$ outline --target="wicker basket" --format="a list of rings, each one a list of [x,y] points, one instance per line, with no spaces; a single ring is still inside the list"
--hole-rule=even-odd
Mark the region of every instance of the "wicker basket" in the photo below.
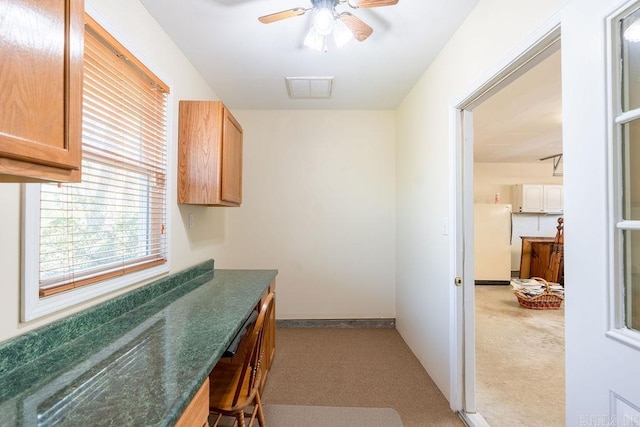
[[[540,295],[532,296],[528,296],[519,290],[514,291],[514,293],[517,298],[520,305],[526,308],[538,310],[543,310],[558,309],[561,307],[564,297],[551,292],[549,283],[545,279],[538,277],[533,277],[531,278],[543,283],[547,289]]]

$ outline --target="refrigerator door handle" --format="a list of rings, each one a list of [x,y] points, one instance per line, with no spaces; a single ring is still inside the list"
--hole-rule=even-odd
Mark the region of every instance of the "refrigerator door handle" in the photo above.
[[[513,245],[513,214],[511,211],[510,216],[510,239],[509,244],[512,245]]]

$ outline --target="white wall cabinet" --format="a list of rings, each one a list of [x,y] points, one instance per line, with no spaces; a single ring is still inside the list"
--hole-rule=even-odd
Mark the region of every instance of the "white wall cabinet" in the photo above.
[[[518,184],[513,187],[513,193],[512,197],[514,212],[527,213],[554,213],[556,214],[563,213],[563,185],[553,184]]]
[[[563,185],[543,185],[543,208],[546,213],[562,213],[564,205],[563,204],[564,197],[563,192]]]

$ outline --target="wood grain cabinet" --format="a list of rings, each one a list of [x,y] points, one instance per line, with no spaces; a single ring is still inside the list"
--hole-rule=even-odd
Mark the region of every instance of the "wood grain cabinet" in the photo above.
[[[14,0],[4,1],[0,7],[0,121],[0,181],[13,182],[63,181],[68,182],[80,182],[81,150],[83,39],[84,27],[84,0]]]
[[[195,427],[208,426],[209,404],[209,379],[207,377],[202,385],[190,402],[175,425],[175,427]]]
[[[241,126],[221,101],[179,101],[179,137],[178,203],[212,206],[240,206],[242,199],[242,158],[243,132]]]
[[[554,247],[555,238],[551,237],[532,237],[522,236],[522,246],[519,278],[524,279],[535,277],[542,277],[549,281],[564,284],[563,259],[563,244],[560,245],[560,267],[555,273],[555,275],[550,275],[550,263]]]
[[[540,237],[528,237],[522,236],[522,245],[520,269],[520,278],[541,277],[545,278],[549,264],[554,238]]]

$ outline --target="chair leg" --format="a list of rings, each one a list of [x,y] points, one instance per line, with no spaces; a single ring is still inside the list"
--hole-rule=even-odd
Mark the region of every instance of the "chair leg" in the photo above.
[[[238,427],[246,427],[245,422],[244,412],[242,411],[236,415],[236,419],[238,423]]]
[[[206,426],[214,427],[218,427],[220,422],[222,421],[223,415],[219,413],[217,413],[216,419],[213,422],[213,424],[209,424]],[[234,418],[234,423],[233,421],[232,427],[236,427],[239,425],[238,416],[237,414]],[[212,413],[210,412],[210,414],[214,414]]]
[[[245,413],[245,416],[249,416],[249,420],[247,426],[248,427],[252,427],[256,417],[256,413],[254,408],[254,411],[251,413]]]
[[[211,426],[212,427],[217,427],[222,417],[222,414],[217,414],[217,416],[214,422]],[[210,415],[212,414],[210,411]]]
[[[255,411],[257,411],[258,422],[260,427],[266,427],[266,423],[264,417],[261,399],[260,396],[260,392],[256,392],[255,402],[256,401],[255,407]]]

